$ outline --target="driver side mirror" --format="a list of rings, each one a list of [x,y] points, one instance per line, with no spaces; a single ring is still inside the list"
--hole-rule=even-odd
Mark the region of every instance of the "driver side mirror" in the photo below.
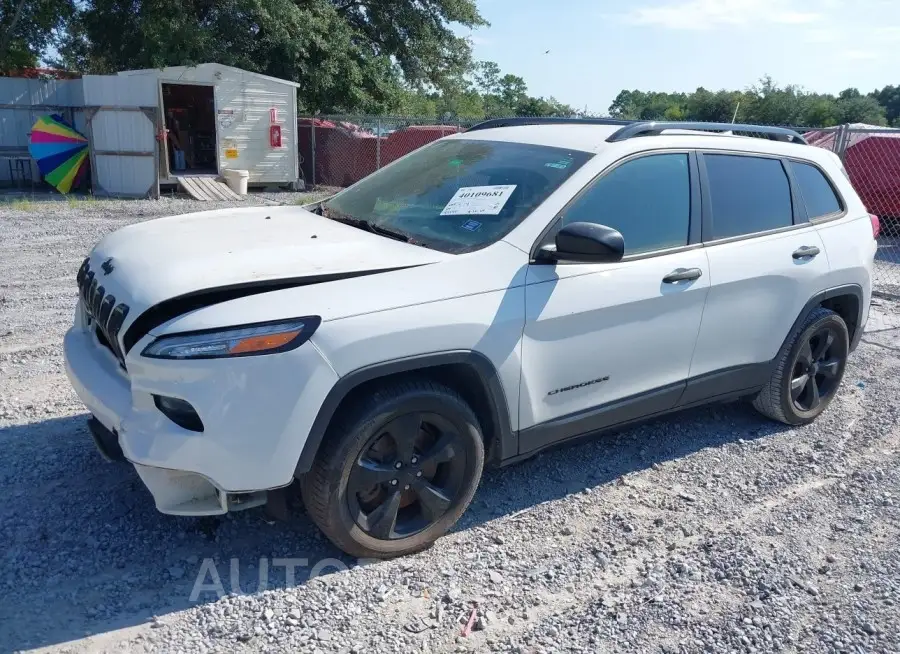
[[[606,263],[620,261],[624,255],[624,238],[620,232],[604,225],[585,222],[574,222],[563,227],[557,232],[554,245],[545,245],[538,252],[538,260],[549,262],[563,261],[589,263]]]

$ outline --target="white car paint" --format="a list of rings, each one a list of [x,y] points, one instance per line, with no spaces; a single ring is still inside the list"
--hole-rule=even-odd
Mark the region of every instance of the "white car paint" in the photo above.
[[[612,264],[579,264],[529,267],[526,295],[526,315],[523,339],[523,401],[520,405],[520,427],[530,426],[687,379],[710,282],[709,268],[703,248]],[[660,279],[678,268],[699,268],[704,274],[693,283],[662,284]],[[599,382],[579,392],[550,393],[581,379],[588,381],[609,376],[609,381]],[[571,370],[585,370],[574,375]]]
[[[253,207],[201,212],[137,223],[113,232],[100,241],[91,254],[91,268],[99,271],[101,263],[112,257],[115,274],[100,277],[109,292],[126,292],[132,308],[130,319],[161,301],[204,289],[269,280],[414,266],[448,259],[450,255],[389,239],[315,215],[299,207]]]
[[[823,289],[820,285],[828,270],[828,257],[820,255],[810,260],[794,260],[793,252],[804,246],[814,246],[824,251],[822,240],[813,226],[803,229],[777,233],[704,247],[709,260],[711,284],[689,376],[693,377],[732,366],[768,361],[775,357],[783,339],[810,298]]]
[[[453,255],[394,240],[320,217],[300,207],[233,209],[159,219],[124,228],[104,238],[89,255],[93,271],[112,258],[113,273],[99,278],[107,291],[132,307],[119,338],[142,313],[163,301],[208,289],[252,282],[371,271],[382,272],[255,294],[194,309],[155,326],[126,353],[123,369],[86,323],[81,301],[64,343],[67,373],[79,397],[104,426],[117,432],[125,457],[136,467],[162,512],[198,515],[230,511],[229,494],[250,493],[254,504],[265,500],[265,491],[289,484],[312,425],[329,392],[347,375],[374,364],[439,352],[467,350],[481,354],[495,367],[514,432],[727,367],[771,360],[806,301],[818,292],[842,284],[861,284],[867,315],[875,247],[865,210],[838,170],[834,155],[813,147],[744,137],[685,133],[605,142],[616,128],[592,125],[544,125],[487,130],[453,135],[447,139],[502,140],[577,149],[596,154],[501,240],[475,252]],[[530,255],[533,245],[561,209],[596,176],[621,159],[641,152],[696,149],[771,154],[813,161],[829,172],[848,204],[846,217],[799,229],[606,264],[533,265]],[[183,361],[150,359],[140,353],[159,336],[312,315],[321,316],[321,325],[306,344],[285,353],[229,359]],[[175,425],[154,406],[153,393],[188,400],[204,422],[204,432],[193,432]],[[686,284],[661,284],[661,278],[677,268],[700,268],[701,278]],[[811,262],[797,263],[790,255],[800,245],[816,245],[826,252]],[[571,393],[554,392],[571,385],[605,378]]]

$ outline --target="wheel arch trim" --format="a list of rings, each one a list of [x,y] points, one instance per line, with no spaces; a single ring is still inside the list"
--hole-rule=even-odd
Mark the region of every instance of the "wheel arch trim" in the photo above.
[[[412,373],[449,365],[466,365],[476,373],[482,384],[492,417],[497,461],[501,461],[516,455],[518,448],[517,433],[512,430],[507,399],[496,367],[484,354],[471,350],[453,350],[408,357],[372,364],[355,370],[339,378],[322,403],[307,437],[295,469],[295,478],[310,470],[329,426],[339,406],[350,393],[361,385],[379,378],[402,373]]]
[[[854,351],[859,343],[863,334],[864,304],[864,296],[862,287],[857,284],[847,284],[834,287],[821,291],[811,298],[800,313],[788,333],[787,338],[791,335],[814,309],[829,300],[839,297],[849,295],[855,297],[857,304],[857,313],[855,325],[847,325],[852,331],[849,352]]]

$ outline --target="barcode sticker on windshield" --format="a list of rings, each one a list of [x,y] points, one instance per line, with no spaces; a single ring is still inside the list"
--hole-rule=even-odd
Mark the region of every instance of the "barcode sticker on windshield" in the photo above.
[[[461,187],[454,195],[441,212],[440,216],[459,215],[498,215],[516,188],[516,185],[496,185],[491,186]]]

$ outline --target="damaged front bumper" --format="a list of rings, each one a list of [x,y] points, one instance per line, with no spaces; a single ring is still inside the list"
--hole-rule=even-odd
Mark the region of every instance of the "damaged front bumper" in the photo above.
[[[109,349],[101,344],[80,312],[64,340],[64,356],[67,375],[76,393],[93,416],[88,423],[94,441],[104,458],[131,462],[152,495],[159,512],[176,515],[216,515],[266,504],[269,492],[289,485],[316,412],[297,405],[301,397],[318,407],[338,377],[313,346],[270,356],[208,361],[149,361],[135,354],[126,357],[127,372]],[[203,419],[203,431],[192,431],[172,422],[153,402],[159,394],[189,401]]]

